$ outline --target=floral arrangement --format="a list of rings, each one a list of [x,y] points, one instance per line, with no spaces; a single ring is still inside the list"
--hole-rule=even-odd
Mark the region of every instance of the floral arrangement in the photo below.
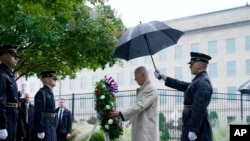
[[[101,81],[96,82],[94,95],[95,99],[95,110],[97,111],[98,115],[97,117],[100,123],[101,129],[102,130],[109,136],[110,140],[115,140],[113,139],[119,138],[119,136],[123,134],[122,122],[120,118],[115,118],[113,119],[109,118],[109,113],[114,110],[115,110],[116,104],[116,98],[115,93],[119,92],[118,91],[118,86],[117,84],[112,77],[109,77],[105,76],[105,78],[100,80]]]

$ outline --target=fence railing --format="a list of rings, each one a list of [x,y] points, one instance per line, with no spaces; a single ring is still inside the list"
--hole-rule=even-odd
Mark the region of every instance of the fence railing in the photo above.
[[[211,102],[208,108],[209,117],[213,126],[229,125],[231,123],[235,121],[239,121],[246,124],[250,124],[250,99],[249,95],[234,94],[222,93],[214,93],[212,96]],[[181,129],[181,120],[183,105],[183,93],[178,91],[165,89],[158,89],[159,97],[159,112],[161,117],[160,122],[166,126],[165,129],[168,129],[171,138],[179,138]],[[93,93],[84,93],[80,94],[74,94],[55,96],[56,101],[61,97],[65,99],[65,103],[68,108],[72,110],[73,119],[79,121],[85,121],[91,124],[95,123],[97,115],[95,109],[94,97]],[[136,96],[136,92],[133,90],[129,90],[125,91],[120,91],[116,94],[117,98],[117,102],[116,105],[118,110],[130,107],[135,103]],[[162,118],[165,121],[161,121]]]

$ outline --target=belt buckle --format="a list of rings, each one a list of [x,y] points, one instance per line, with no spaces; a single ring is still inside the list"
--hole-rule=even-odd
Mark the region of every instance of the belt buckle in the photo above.
[[[17,104],[16,103],[12,103],[11,106],[17,108]]]
[[[54,118],[55,116],[55,114],[50,114],[52,115],[50,116]]]

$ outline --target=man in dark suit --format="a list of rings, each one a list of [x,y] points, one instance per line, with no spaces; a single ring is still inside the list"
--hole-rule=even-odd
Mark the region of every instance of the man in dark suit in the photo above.
[[[34,135],[35,135],[33,131],[34,131],[34,126],[33,122],[34,116],[34,106],[31,102],[30,104],[30,97],[28,93],[26,93],[25,92],[24,97],[25,102],[21,104],[22,107],[21,107],[24,114],[23,115],[23,120],[25,128],[26,134],[26,135],[23,141],[33,141],[34,139]]]
[[[65,99],[61,98],[59,101],[59,106],[56,110],[57,115],[58,115],[57,117],[58,121],[56,133],[57,133],[57,141],[67,141],[67,139],[71,136],[70,132],[71,134],[72,126],[72,115],[70,110],[65,107]]]

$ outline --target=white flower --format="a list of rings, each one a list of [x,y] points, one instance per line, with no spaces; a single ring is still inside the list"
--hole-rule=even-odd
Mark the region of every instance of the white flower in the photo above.
[[[105,96],[103,95],[99,98],[101,99],[105,99]]]
[[[112,101],[111,104],[112,108],[114,105],[114,103]]]
[[[108,129],[109,129],[109,125],[105,125],[105,128]]]
[[[102,84],[102,88],[106,88],[106,85],[104,84]]]
[[[108,124],[112,124],[113,123],[113,119],[109,119],[108,122]]]
[[[110,109],[111,108],[110,105],[106,105],[106,109]]]

